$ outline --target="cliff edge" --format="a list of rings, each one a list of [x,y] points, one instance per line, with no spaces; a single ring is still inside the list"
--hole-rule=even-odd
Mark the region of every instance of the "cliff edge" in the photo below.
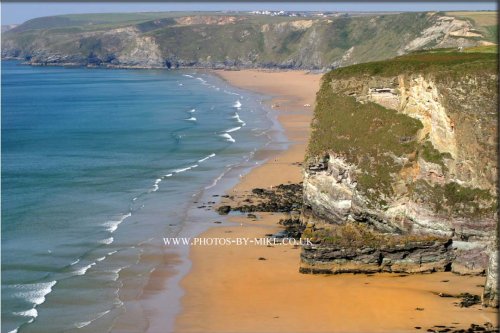
[[[276,16],[256,15],[242,12],[220,13],[166,13],[94,14],[64,15],[33,19],[2,33],[2,59],[15,58],[33,65],[69,65],[97,67],[158,68],[181,68],[186,67],[209,68],[273,68],[325,70],[353,64],[384,59],[422,49],[449,47],[467,47],[496,43],[495,26],[490,22],[477,21],[473,17],[439,12],[377,14],[332,14],[328,16]],[[487,12],[486,17],[497,17],[495,12]]]
[[[485,305],[497,306],[495,265],[497,212],[497,99],[498,88],[497,54],[480,52],[486,49],[476,48],[461,52],[446,50],[414,53],[389,60],[351,66],[332,71],[324,76],[317,100],[304,175],[304,205],[302,216],[305,237],[313,238],[314,244],[302,247],[301,271],[307,273],[378,272],[417,272],[450,271],[460,274],[487,274],[488,280],[485,292]]]

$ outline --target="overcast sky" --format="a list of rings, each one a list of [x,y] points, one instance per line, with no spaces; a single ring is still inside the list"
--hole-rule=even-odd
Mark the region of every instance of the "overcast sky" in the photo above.
[[[288,3],[284,2],[278,3],[269,2],[265,3],[254,2],[210,3],[140,3],[136,2],[126,3],[79,3],[75,2],[59,3],[25,3],[1,2],[1,14],[2,24],[18,24],[36,17],[75,13],[123,12],[166,11],[206,11],[239,10],[243,11],[260,10],[317,11],[435,11],[458,10],[496,10],[496,2],[470,2],[377,2],[325,3]]]

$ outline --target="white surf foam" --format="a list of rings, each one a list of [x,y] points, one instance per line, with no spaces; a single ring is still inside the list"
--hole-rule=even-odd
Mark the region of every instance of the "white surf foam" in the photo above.
[[[176,173],[181,173],[187,171],[191,169],[191,167],[187,167],[185,168],[177,169],[172,172]]]
[[[206,157],[199,160],[197,161],[200,163],[201,163],[217,155],[214,153],[213,153],[211,154]]]
[[[76,264],[81,260],[79,259],[76,260],[69,265],[72,266]]]
[[[211,185],[205,187],[205,189],[209,189],[217,185],[218,181],[220,181],[224,175],[225,175],[226,171],[221,174],[215,179],[214,180]]]
[[[229,129],[224,132],[229,133],[230,133],[238,130],[242,128],[240,127],[236,127]]]
[[[194,117],[191,117],[184,120],[189,121],[193,121],[194,122],[198,120]]]
[[[96,261],[98,262],[102,261],[106,258],[104,255],[103,257],[97,258]]]
[[[119,251],[116,250],[112,251],[108,253],[107,252],[107,256],[110,256],[118,252]]]
[[[109,238],[104,239],[99,242],[102,244],[108,245],[111,244],[114,240],[114,238],[113,237],[109,237]]]
[[[74,324],[76,328],[82,328],[86,326],[87,326],[96,320],[102,317],[110,312],[112,310],[108,310],[100,313],[97,313],[91,320],[82,322],[78,322]]]
[[[117,269],[116,269],[108,271],[113,276],[112,279],[113,281],[117,281],[118,280],[120,271],[124,269],[123,268],[119,268]]]
[[[171,177],[174,175],[171,173],[167,174],[166,173],[165,177]]]
[[[183,76],[191,78],[193,78],[193,76],[188,74],[183,74]]]
[[[239,116],[239,115],[236,111],[235,114],[232,118],[233,118],[234,120],[235,118],[238,123],[242,124],[242,126],[245,126],[246,124]]]
[[[163,179],[159,178],[155,180],[153,187],[150,191],[151,192],[156,192],[159,188],[159,184],[162,180]]]
[[[13,313],[14,315],[26,317],[31,317],[36,318],[38,316],[38,312],[37,312],[36,308],[32,308],[32,309],[24,311],[16,312]]]
[[[224,90],[224,93],[231,95],[241,96],[237,93],[236,93],[226,90]]]
[[[35,306],[39,305],[45,302],[45,298],[52,290],[57,281],[50,281],[52,282],[18,285],[14,285],[15,289],[19,290],[16,296],[25,300],[30,303],[31,303]]]
[[[93,322],[91,321],[87,321],[85,322],[75,323],[75,327],[79,329],[80,328],[82,328],[89,325],[89,324]]]
[[[234,103],[233,107],[239,109],[240,109],[242,105],[240,101],[238,100]]]
[[[189,110],[188,112],[192,113],[196,112],[196,109],[192,108],[194,109]]]
[[[233,137],[229,134],[228,133],[224,133],[224,134],[219,135],[227,140],[226,141],[234,143],[235,141]]]
[[[131,216],[131,215],[130,211],[129,213],[122,215],[119,219],[105,222],[102,226],[106,227],[108,232],[113,233],[123,221],[127,218]],[[136,199],[138,198],[133,198]]]
[[[74,275],[84,275],[89,269],[95,265],[97,264],[94,262],[75,271],[74,270]]]

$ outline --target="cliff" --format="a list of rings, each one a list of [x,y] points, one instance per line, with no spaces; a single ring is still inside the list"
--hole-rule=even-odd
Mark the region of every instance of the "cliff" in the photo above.
[[[195,67],[206,68],[283,68],[326,69],[364,62],[385,59],[420,49],[447,47],[465,47],[487,44],[496,41],[496,35],[490,26],[478,23],[472,18],[441,13],[409,13],[378,15],[340,15],[329,17],[308,16],[304,17],[275,17],[237,13],[137,13],[133,14],[96,14],[66,15],[34,19],[2,33],[2,58],[20,59],[32,65],[72,65],[118,67],[163,68]]]
[[[497,53],[480,53],[481,48],[461,52],[449,51],[419,52],[385,61],[356,65],[332,71],[325,75],[318,95],[304,176],[304,207],[301,220],[306,227],[304,235],[315,239],[314,245],[303,247],[301,272],[426,272],[450,270],[459,274],[485,274],[490,265],[485,299],[492,300],[489,305],[497,305],[496,286],[494,260],[497,214]]]

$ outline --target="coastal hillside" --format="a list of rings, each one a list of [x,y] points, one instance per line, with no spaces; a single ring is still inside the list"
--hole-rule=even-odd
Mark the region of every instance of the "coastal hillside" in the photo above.
[[[387,59],[416,50],[449,47],[469,47],[496,43],[496,12],[487,12],[474,16],[474,12],[445,13],[441,12],[416,13],[366,14],[337,14],[273,16],[244,13],[159,13],[65,15],[33,19],[2,33],[2,58],[16,58],[34,65],[73,65],[119,67],[162,68],[194,67],[203,68],[286,68],[322,70],[365,62]]]
[[[497,118],[498,66],[496,48],[482,47],[458,51],[440,50],[429,52],[416,52],[389,60],[351,66],[332,71],[324,75],[315,110],[304,178],[304,204],[302,219],[305,228],[304,235],[315,240],[315,245],[303,247],[301,271],[306,273],[379,272],[420,272],[451,271],[458,274],[486,274],[490,265],[484,303],[498,306],[495,283],[497,202]]]

